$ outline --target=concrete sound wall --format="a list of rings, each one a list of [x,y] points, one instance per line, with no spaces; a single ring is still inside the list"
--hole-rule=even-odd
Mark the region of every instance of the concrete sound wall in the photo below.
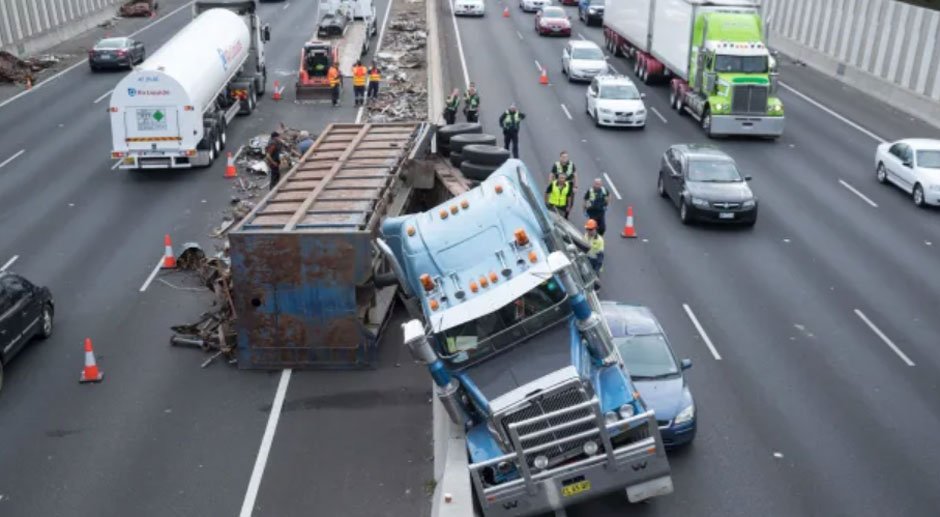
[[[22,56],[41,52],[65,40],[75,36],[97,25],[114,16],[117,8],[124,0],[0,0],[0,49]]]
[[[940,12],[892,0],[764,0],[763,8],[770,46],[784,54],[877,97],[902,110],[940,127]]]

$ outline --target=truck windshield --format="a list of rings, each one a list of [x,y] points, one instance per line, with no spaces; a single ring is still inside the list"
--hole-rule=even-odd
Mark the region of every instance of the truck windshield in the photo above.
[[[715,65],[715,71],[719,73],[768,73],[767,56],[747,56],[717,55]]]
[[[555,323],[570,316],[570,309],[566,301],[567,297],[556,280],[552,278],[502,307],[481,317],[444,331],[437,338],[443,345],[448,356],[463,352],[467,354],[467,358],[450,359],[454,362],[470,362],[520,342],[526,338],[550,327]]]

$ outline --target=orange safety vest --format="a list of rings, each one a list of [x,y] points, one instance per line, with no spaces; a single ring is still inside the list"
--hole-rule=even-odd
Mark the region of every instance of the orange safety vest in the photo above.
[[[366,82],[366,75],[367,71],[364,66],[357,66],[353,68],[353,86],[365,86]]]
[[[370,80],[373,82],[380,82],[381,78],[380,72],[377,68],[373,68],[370,72]]]
[[[328,72],[328,77],[329,85],[332,87],[338,86],[340,82],[339,77],[339,71],[335,67],[331,67]]]

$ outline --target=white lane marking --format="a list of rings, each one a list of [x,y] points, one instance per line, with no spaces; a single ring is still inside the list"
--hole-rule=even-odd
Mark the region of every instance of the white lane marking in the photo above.
[[[93,105],[98,103],[113,92],[113,90],[109,90],[93,101]]]
[[[524,39],[522,33],[518,31],[516,31],[517,37],[518,35],[519,40],[523,40]]]
[[[847,118],[808,96],[802,93],[785,83],[781,82],[780,85],[802,99],[839,120],[879,142],[882,143],[886,142],[887,140]]]
[[[561,107],[568,119],[571,120],[573,119],[571,114],[565,105],[566,104],[561,104]]]
[[[539,72],[540,70],[540,73],[543,69],[541,64],[536,60],[535,59],[535,64]]]
[[[856,189],[848,183],[841,179],[839,179],[839,183],[870,205],[875,208],[879,207],[876,203]]]
[[[683,308],[709,349],[716,361],[722,359],[711,340],[688,304],[683,304]]]
[[[58,78],[74,69],[87,63],[87,57],[78,62],[73,64],[61,71],[38,83],[34,84],[32,88],[21,92],[0,103],[0,108],[28,94],[37,90],[48,83]],[[130,38],[142,32],[167,19],[178,12],[190,6],[194,0],[190,0],[176,9],[166,15],[154,21],[140,29],[128,35]]]
[[[465,55],[454,9],[453,0],[451,0],[450,5],[452,17],[452,21],[455,32],[457,46],[466,88],[468,88],[470,83],[468,70]]]
[[[613,71],[615,74],[620,75],[621,75],[618,69],[612,65],[608,64],[609,69]]]
[[[654,113],[663,123],[668,123],[667,119],[654,107],[650,106],[650,111]]]
[[[15,255],[9,259],[1,268],[0,266],[0,271],[4,271],[14,263],[15,263],[18,258],[18,255]]]
[[[603,174],[607,182],[611,188],[615,196],[618,200],[622,200],[622,198],[618,190],[609,176],[606,172]]]
[[[284,369],[281,375],[267,424],[246,493],[240,513],[240,517],[251,517],[254,507],[263,474],[273,441],[274,436],[282,409],[284,400],[291,376],[292,369]]]
[[[114,170],[120,166],[121,162],[121,160],[117,160],[113,166],[112,165],[111,170]]]
[[[282,10],[286,10],[290,6],[290,2],[286,2],[282,9]]]
[[[864,313],[858,309],[854,309],[855,314],[886,344],[909,366],[915,366],[915,363],[909,359],[907,355],[902,352],[874,323],[870,321]]]
[[[11,156],[2,162],[0,162],[0,168],[2,168],[20,156],[25,152],[25,149],[21,149],[21,150]]]
[[[354,123],[359,124],[362,119],[364,112],[365,107],[363,106],[362,106],[358,109],[357,114]]]
[[[582,40],[587,40],[587,38],[586,38],[580,33],[578,33],[577,36]]]
[[[150,274],[140,288],[138,292],[145,292],[154,279],[157,274],[161,268],[164,258],[162,255],[157,262],[154,268]]]

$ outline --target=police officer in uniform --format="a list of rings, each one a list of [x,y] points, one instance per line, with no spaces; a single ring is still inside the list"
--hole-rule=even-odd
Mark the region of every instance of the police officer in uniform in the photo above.
[[[584,201],[585,211],[588,218],[596,222],[597,231],[602,237],[605,233],[606,229],[605,215],[609,204],[609,195],[600,178],[596,178],[593,183],[592,187],[584,194]]]

